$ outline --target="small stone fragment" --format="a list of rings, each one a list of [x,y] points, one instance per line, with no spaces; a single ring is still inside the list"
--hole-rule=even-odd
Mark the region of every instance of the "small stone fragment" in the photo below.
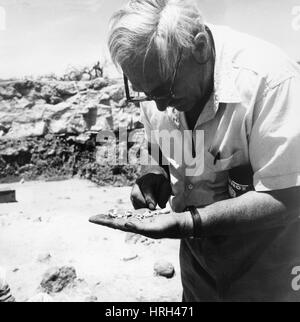
[[[47,254],[42,254],[38,256],[37,261],[41,263],[45,263],[49,261],[50,261],[51,258],[51,254],[49,253],[45,253]]]
[[[43,293],[39,293],[41,294],[38,294],[29,299],[27,302],[32,303],[50,303],[54,302],[53,298],[47,294]]]
[[[88,296],[85,300],[85,302],[89,303],[93,303],[98,302],[98,298],[95,296]]]
[[[139,256],[136,254],[132,254],[130,255],[125,256],[121,259],[125,262],[127,262],[132,261],[138,258]]]
[[[72,267],[56,267],[51,269],[46,272],[40,285],[43,291],[47,293],[56,293],[60,292],[66,287],[75,281],[76,277],[77,279],[76,270]]]
[[[175,270],[173,265],[166,261],[162,260],[157,262],[156,262],[154,266],[154,271],[156,276],[160,276],[165,277],[169,279],[174,277],[175,273]]]

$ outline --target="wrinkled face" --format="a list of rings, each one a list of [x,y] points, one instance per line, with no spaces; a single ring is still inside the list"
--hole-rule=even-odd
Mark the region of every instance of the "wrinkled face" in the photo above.
[[[193,55],[184,52],[179,64],[175,78],[173,83],[173,76],[167,81],[163,80],[160,75],[158,60],[155,54],[149,54],[145,66],[145,72],[143,72],[143,59],[141,59],[131,66],[121,66],[124,72],[131,82],[134,91],[142,92],[149,96],[162,97],[160,96],[169,97],[170,89],[173,85],[173,92],[175,97],[171,99],[160,100],[156,100],[157,107],[160,111],[164,111],[168,107],[173,107],[182,112],[187,112],[194,108],[198,102],[202,99],[205,93],[206,85],[206,77],[205,72],[202,67],[198,64]],[[173,74],[175,75],[175,66]]]

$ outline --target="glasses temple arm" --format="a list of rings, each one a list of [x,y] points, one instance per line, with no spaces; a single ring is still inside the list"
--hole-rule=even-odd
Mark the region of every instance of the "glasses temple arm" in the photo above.
[[[128,101],[131,100],[130,92],[129,90],[128,79],[126,75],[124,73],[123,75],[124,79],[124,83],[125,89],[126,97]]]

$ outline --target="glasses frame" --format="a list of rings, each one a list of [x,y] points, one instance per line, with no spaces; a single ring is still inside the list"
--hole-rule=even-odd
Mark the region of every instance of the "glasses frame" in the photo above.
[[[130,95],[129,82],[128,78],[124,73],[123,75],[124,81],[124,85],[127,103],[139,103],[149,101],[166,101],[170,102],[171,100],[176,98],[174,91],[175,84],[178,72],[179,67],[182,59],[182,50],[180,50],[179,56],[177,61],[172,79],[171,85],[169,91],[167,95],[159,96],[150,95],[146,95],[139,97],[133,97]]]

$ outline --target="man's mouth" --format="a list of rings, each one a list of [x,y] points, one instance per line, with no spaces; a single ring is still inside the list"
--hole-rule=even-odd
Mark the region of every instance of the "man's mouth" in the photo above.
[[[177,101],[170,102],[169,106],[177,109],[184,109],[184,101],[182,100],[175,100]]]

